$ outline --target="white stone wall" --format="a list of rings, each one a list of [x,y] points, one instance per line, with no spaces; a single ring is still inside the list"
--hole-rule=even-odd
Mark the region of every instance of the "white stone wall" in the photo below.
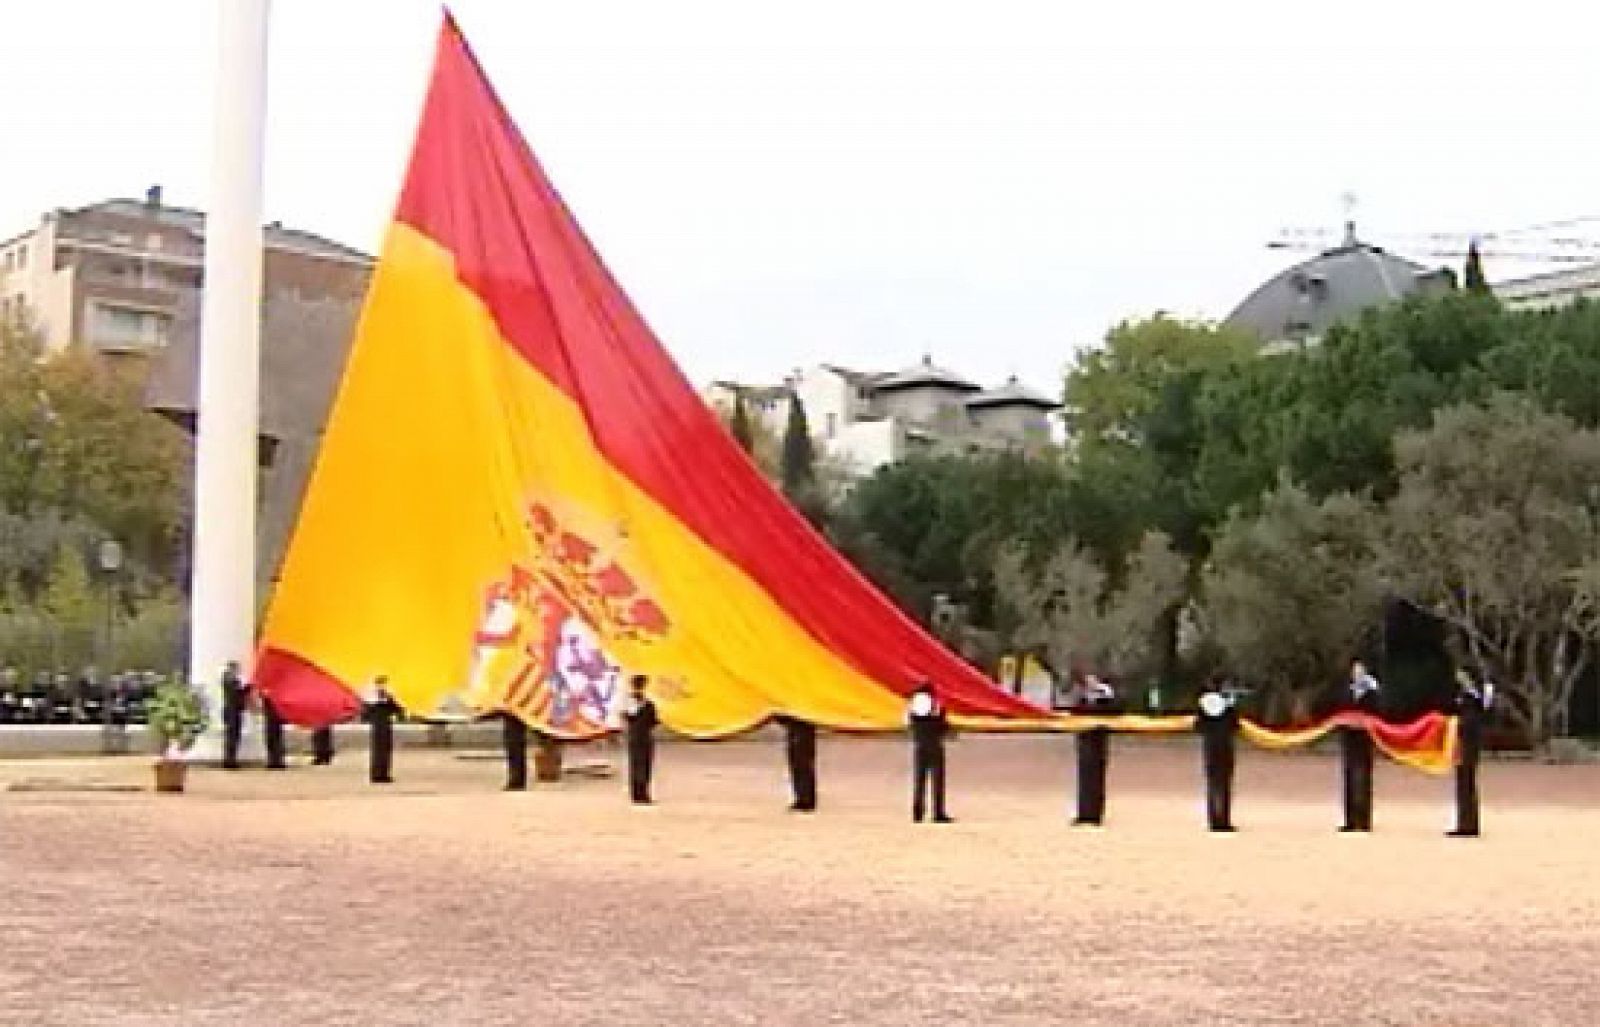
[[[988,440],[1027,446],[1048,444],[1051,437],[1051,428],[1048,413],[1034,407],[1019,405],[977,407],[971,411],[976,432]]]
[[[943,434],[962,435],[971,427],[963,401],[966,395],[963,391],[936,386],[919,386],[896,389],[877,394],[877,403],[881,412],[889,416],[934,429]]]
[[[1491,286],[1495,294],[1506,306],[1515,309],[1546,309],[1569,305],[1580,297],[1600,298],[1600,264],[1496,283]]]
[[[869,475],[879,467],[899,461],[906,456],[906,442],[904,426],[896,420],[886,418],[872,421],[856,421],[845,426],[835,439],[823,441],[825,452],[851,475],[857,477]]]

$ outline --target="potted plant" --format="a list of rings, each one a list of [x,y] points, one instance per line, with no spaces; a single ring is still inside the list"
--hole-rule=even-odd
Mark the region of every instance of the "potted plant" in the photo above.
[[[534,734],[535,744],[534,754],[535,780],[542,782],[556,782],[561,779],[563,760],[563,749],[561,740],[555,736],[535,730]]]
[[[198,694],[189,686],[177,678],[159,684],[146,706],[147,725],[158,746],[158,756],[155,766],[156,788],[157,792],[183,792],[187,771],[187,753],[205,729],[208,721],[206,710]]]

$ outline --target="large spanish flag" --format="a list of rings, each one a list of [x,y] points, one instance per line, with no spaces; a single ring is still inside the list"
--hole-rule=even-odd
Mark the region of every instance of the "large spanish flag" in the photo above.
[[[344,718],[376,675],[411,712],[428,712],[456,692],[481,709],[508,709],[554,734],[582,738],[610,727],[626,674],[650,674],[666,724],[700,737],[738,733],[780,712],[844,730],[888,729],[902,724],[902,698],[919,679],[933,680],[958,720],[992,726],[1052,723],[1052,715],[995,687],[899,612],[824,542],[761,476],[688,383],[596,255],[500,103],[457,28],[447,15],[404,188],[372,282],[307,493],[264,624],[255,680],[289,721],[310,726]]]
[[[781,712],[842,730],[899,728],[904,694],[920,679],[935,682],[959,725],[1159,733],[1189,730],[1192,717],[1057,716],[1001,690],[910,621],[828,546],[762,477],[690,386],[599,260],[498,100],[453,21],[447,15],[405,185],[369,291],[307,493],[264,624],[254,681],[291,723],[315,727],[353,716],[361,693],[380,675],[407,710],[427,714],[458,692],[479,710],[506,710],[555,735],[586,738],[612,727],[628,673],[647,673],[668,727],[709,738],[739,732]],[[1361,719],[1389,755],[1423,769],[1441,770],[1452,760],[1452,723],[1432,716],[1408,726]],[[1344,722],[1335,718],[1295,732],[1246,725],[1247,738],[1271,748],[1307,743]]]

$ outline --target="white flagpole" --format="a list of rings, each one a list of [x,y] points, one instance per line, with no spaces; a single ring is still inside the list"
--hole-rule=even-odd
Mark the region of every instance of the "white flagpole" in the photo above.
[[[206,229],[200,328],[190,623],[190,679],[201,686],[213,716],[192,757],[212,762],[221,756],[220,676],[227,661],[236,660],[248,671],[255,638],[256,590],[256,534],[263,165],[270,0],[219,0],[211,194]]]

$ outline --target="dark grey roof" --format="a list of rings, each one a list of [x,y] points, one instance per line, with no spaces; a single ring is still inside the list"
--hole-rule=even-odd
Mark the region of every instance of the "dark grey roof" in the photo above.
[[[192,208],[177,207],[137,200],[120,198],[100,202],[64,213],[68,219],[75,215],[102,212],[133,218],[154,218],[164,225],[186,231],[198,238],[204,237],[205,213]],[[263,227],[265,245],[274,248],[296,250],[320,257],[371,264],[374,260],[369,254],[309,231],[285,227],[279,222],[273,222]]]
[[[712,386],[732,392],[747,402],[780,401],[789,397],[792,393],[792,387],[785,385],[759,385],[745,384],[723,379],[714,381]]]
[[[1321,336],[1334,323],[1356,316],[1364,309],[1397,300],[1414,293],[1444,291],[1454,282],[1448,270],[1428,268],[1351,238],[1346,243],[1283,271],[1258,287],[1227,317],[1226,324],[1254,331],[1266,342]]]
[[[980,386],[953,372],[934,365],[930,356],[925,356],[921,362],[910,367],[877,379],[872,384],[872,389],[879,392],[918,387],[939,387],[966,392],[980,392]]]
[[[1021,384],[1016,376],[1011,376],[1003,386],[976,394],[966,399],[964,404],[968,407],[1029,406],[1045,410],[1059,409],[1062,404]]]
[[[869,386],[888,377],[888,373],[883,372],[854,370],[834,364],[825,364],[821,366],[856,386]]]

